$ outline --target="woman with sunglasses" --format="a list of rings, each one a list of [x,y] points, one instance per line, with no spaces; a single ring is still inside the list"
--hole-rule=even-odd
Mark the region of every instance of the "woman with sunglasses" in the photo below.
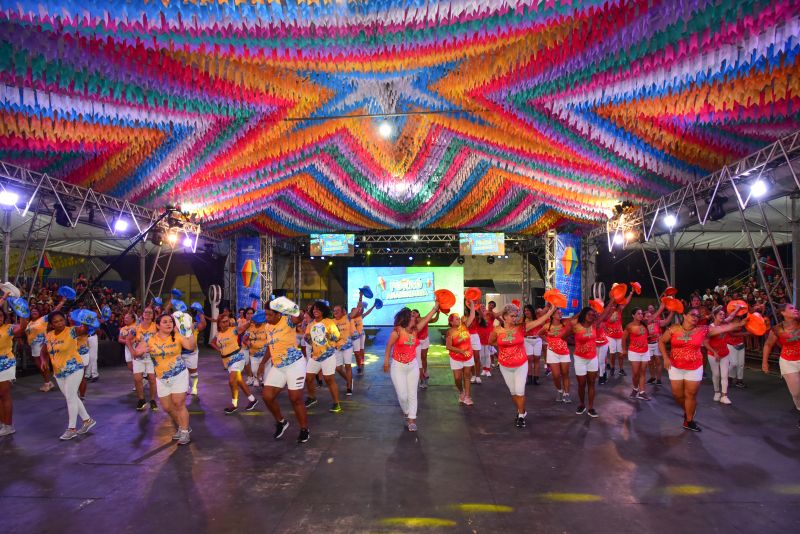
[[[694,420],[697,404],[697,396],[703,376],[703,356],[701,348],[710,349],[707,336],[714,336],[738,329],[743,325],[744,321],[737,321],[721,326],[712,325],[708,326],[700,325],[701,313],[696,307],[683,315],[683,323],[670,326],[659,339],[659,349],[664,358],[664,364],[668,370],[673,396],[677,404],[682,408],[684,413],[683,428],[700,433],[701,429]],[[667,344],[671,346],[667,352]]]

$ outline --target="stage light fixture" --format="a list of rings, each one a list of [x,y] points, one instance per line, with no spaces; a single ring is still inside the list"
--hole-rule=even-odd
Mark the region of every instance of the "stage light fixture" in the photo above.
[[[504,255],[504,259],[508,259],[510,257],[508,255]]]
[[[333,261],[328,261],[328,266],[332,266],[333,265]]]
[[[367,256],[371,256],[372,252],[371,250],[367,250],[366,253]]]
[[[316,258],[312,256],[311,255],[310,260],[314,260]]]
[[[114,224],[114,228],[115,232],[124,232],[128,230],[129,224],[127,220],[120,218],[119,218],[115,220]]]
[[[414,257],[413,259],[413,256],[410,256],[408,257],[409,261],[413,261]]]
[[[11,207],[16,205],[19,200],[19,195],[13,191],[5,190],[0,192],[0,205]]]
[[[324,261],[326,258],[325,256],[321,256],[321,257],[320,259]]]
[[[715,197],[708,210],[708,219],[712,221],[717,221],[725,217],[725,210],[724,205],[728,198],[718,195]]]
[[[417,235],[416,233],[412,235],[412,239],[413,241],[417,241],[419,238],[418,233]]]
[[[457,262],[459,265],[463,265],[465,263],[465,259],[464,256],[458,256],[457,261]]]
[[[167,236],[167,240],[169,244],[174,246],[177,242],[178,241],[178,237],[176,233],[174,232],[169,232]]]
[[[631,230],[629,230],[625,232],[625,239],[628,241],[632,241],[636,239],[638,235],[635,231]]]
[[[618,245],[620,245],[624,244],[625,239],[623,235],[618,233],[614,235],[613,240],[613,244]]]
[[[429,260],[427,260],[426,263],[427,266],[430,266],[431,265],[431,261]]]
[[[55,220],[57,224],[64,227],[70,228],[72,227],[69,216],[66,214],[69,212],[71,213],[74,209],[73,207],[67,204],[61,205],[60,203],[55,205]]]
[[[151,242],[157,246],[163,246],[163,230],[155,229],[151,231],[150,238]]]
[[[385,139],[389,139],[393,135],[394,131],[394,126],[387,120],[385,120],[380,123],[378,127],[378,131],[379,135]]]
[[[757,179],[750,187],[751,195],[756,198],[761,198],[767,193],[768,189],[766,181],[761,179]]]
[[[193,241],[190,236],[189,238],[188,236],[184,238],[183,242],[183,246],[187,248],[191,248],[193,244]]]
[[[669,213],[664,216],[663,220],[665,225],[671,230],[675,226],[677,222],[677,217],[673,214],[669,214]]]
[[[490,264],[494,264],[495,262],[495,257],[493,256],[488,256],[486,259],[487,263]]]

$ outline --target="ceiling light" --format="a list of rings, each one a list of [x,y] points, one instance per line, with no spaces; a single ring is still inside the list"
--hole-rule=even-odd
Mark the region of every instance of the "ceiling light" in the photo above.
[[[394,132],[394,128],[391,122],[384,120],[379,124],[378,131],[379,135],[385,139],[391,138]]]
[[[0,192],[0,205],[7,206],[15,206],[19,199],[19,195],[11,191],[5,190]]]
[[[751,194],[756,198],[762,197],[766,194],[768,189],[767,184],[764,180],[759,179],[754,182],[751,186]]]
[[[675,215],[671,214],[666,214],[663,220],[665,225],[670,229],[671,229],[676,225],[677,221],[677,219]]]
[[[120,218],[119,218],[115,220],[114,226],[114,230],[117,232],[124,232],[128,230],[129,224],[127,220]]]

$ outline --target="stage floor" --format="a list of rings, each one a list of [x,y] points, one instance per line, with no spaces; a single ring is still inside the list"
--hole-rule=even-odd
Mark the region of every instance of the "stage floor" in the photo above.
[[[39,377],[22,377],[14,388],[16,436],[0,438],[0,504],[3,533],[83,532],[391,532],[436,530],[443,532],[792,532],[800,522],[800,432],[790,398],[780,379],[747,370],[748,390],[732,389],[730,408],[713,403],[710,382],[703,383],[697,419],[705,430],[698,435],[681,429],[681,416],[666,387],[656,390],[652,402],[629,401],[630,376],[599,387],[597,419],[574,415],[575,405],[556,404],[552,383],[528,387],[528,428],[514,428],[512,404],[499,372],[475,389],[475,407],[459,407],[443,347],[432,347],[430,388],[420,392],[419,433],[406,432],[389,377],[381,371],[380,336],[364,375],[356,378],[355,395],[343,401],[343,413],[328,414],[329,397],[326,389],[310,415],[311,440],[302,446],[296,443],[298,427],[283,392],[282,406],[292,426],[281,441],[272,440],[273,421],[261,402],[254,412],[223,415],[230,395],[218,358],[205,350],[201,358],[200,400],[191,404],[192,444],[179,448],[169,439],[173,430],[164,413],[135,412],[130,376],[125,368],[102,368],[100,381],[90,385],[86,406],[99,425],[88,435],[65,443],[57,439],[66,424],[66,407],[60,392],[39,393]]]

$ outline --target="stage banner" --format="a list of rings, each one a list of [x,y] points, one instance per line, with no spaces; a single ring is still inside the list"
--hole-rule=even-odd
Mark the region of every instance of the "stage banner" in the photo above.
[[[246,308],[250,306],[252,302],[251,294],[260,294],[261,282],[259,274],[260,246],[260,237],[241,237],[236,239],[237,296],[237,309]]]
[[[562,310],[564,316],[570,316],[579,312],[581,308],[581,271],[579,262],[580,254],[580,237],[572,234],[558,234],[556,241],[556,274],[555,285],[567,298],[567,308]]]

